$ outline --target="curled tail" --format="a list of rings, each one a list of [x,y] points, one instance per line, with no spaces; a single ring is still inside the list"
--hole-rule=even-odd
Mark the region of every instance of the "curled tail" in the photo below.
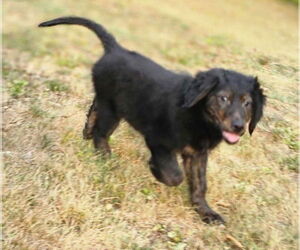
[[[103,45],[105,52],[106,53],[110,52],[115,49],[120,47],[120,46],[112,35],[106,31],[104,27],[88,19],[82,18],[80,17],[71,16],[67,17],[62,17],[54,19],[49,21],[43,22],[38,25],[40,27],[44,27],[53,26],[61,24],[72,24],[81,25],[93,31],[98,37],[101,41]]]

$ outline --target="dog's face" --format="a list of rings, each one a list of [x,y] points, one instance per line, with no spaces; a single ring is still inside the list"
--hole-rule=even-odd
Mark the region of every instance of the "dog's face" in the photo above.
[[[223,137],[227,143],[233,144],[239,141],[240,136],[244,134],[246,127],[249,123],[251,119],[252,109],[252,103],[253,101],[250,92],[247,88],[251,83],[244,82],[246,83],[241,82],[237,83],[233,81],[227,85],[226,83],[218,85],[215,90],[208,94],[206,104],[206,110],[210,119],[214,122],[218,124],[222,131]],[[238,88],[237,84],[239,84],[241,88]]]
[[[240,138],[245,132],[247,126],[248,126],[250,135],[254,130],[257,123],[262,116],[265,97],[256,78],[251,77],[232,71],[220,69],[213,69],[206,72],[198,73],[188,88],[184,96],[184,107],[190,108],[200,102],[200,100],[204,101],[205,109],[208,119],[217,125],[221,129],[224,140],[229,144],[233,144],[238,142]]]

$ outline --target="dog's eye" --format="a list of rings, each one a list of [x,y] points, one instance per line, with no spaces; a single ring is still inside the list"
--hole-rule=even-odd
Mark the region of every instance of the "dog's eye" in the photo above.
[[[245,107],[247,107],[251,105],[253,103],[250,101],[246,101],[244,104]]]
[[[227,100],[229,100],[227,96],[219,96],[219,98],[221,101],[221,102],[225,103],[229,101]]]

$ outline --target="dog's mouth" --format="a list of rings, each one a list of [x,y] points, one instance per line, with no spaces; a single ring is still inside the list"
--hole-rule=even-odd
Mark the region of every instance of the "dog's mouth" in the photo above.
[[[234,144],[238,142],[241,136],[241,135],[231,132],[225,131],[223,131],[222,134],[225,141],[230,144]]]

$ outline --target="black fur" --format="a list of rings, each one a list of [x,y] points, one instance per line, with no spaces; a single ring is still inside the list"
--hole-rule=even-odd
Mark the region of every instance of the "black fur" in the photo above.
[[[203,72],[198,73],[192,83],[187,90],[184,96],[184,102],[182,106],[187,108],[191,107],[201,100],[202,99],[215,87],[218,82],[218,79],[222,73],[222,69],[214,69],[210,71],[209,71],[205,74],[201,73]]]
[[[146,144],[151,152],[150,169],[156,179],[170,186],[180,185],[184,177],[176,158],[176,153],[182,153],[186,174],[189,180],[191,193],[191,201],[205,222],[218,221],[224,220],[209,207],[205,199],[206,187],[206,164],[209,151],[217,146],[222,140],[226,131],[232,136],[242,136],[250,111],[252,115],[249,130],[251,134],[262,116],[264,97],[256,79],[233,71],[221,69],[215,69],[197,73],[195,77],[188,74],[179,74],[166,69],[144,56],[121,47],[112,36],[102,26],[87,19],[76,17],[63,17],[39,24],[40,27],[62,24],[77,24],[85,26],[95,32],[103,43],[104,49],[104,54],[96,63],[93,68],[92,73],[96,96],[89,113],[97,114],[96,119],[86,126],[85,132],[88,139],[88,129],[91,128],[91,133],[96,148],[109,152],[108,138],[117,126],[120,120],[124,119],[144,136]],[[252,98],[252,109],[244,98]],[[227,97],[218,96],[225,91],[231,94]],[[235,143],[232,138],[227,137],[228,142]],[[247,97],[248,93],[252,97]]]
[[[53,26],[61,24],[67,24],[71,25],[73,24],[80,25],[84,26],[94,32],[98,37],[102,43],[104,48],[105,52],[109,52],[119,47],[119,45],[116,41],[114,37],[106,31],[104,27],[90,20],[83,18],[71,16],[69,17],[63,17],[59,18],[49,21],[44,22],[39,24],[39,27],[44,27]]]
[[[263,107],[265,104],[266,99],[261,88],[260,87],[257,77],[255,79],[254,87],[251,93],[252,99],[254,100],[252,104],[253,105],[252,110],[252,116],[251,121],[249,125],[249,133],[252,134],[256,126],[256,125],[261,118],[263,114]]]

